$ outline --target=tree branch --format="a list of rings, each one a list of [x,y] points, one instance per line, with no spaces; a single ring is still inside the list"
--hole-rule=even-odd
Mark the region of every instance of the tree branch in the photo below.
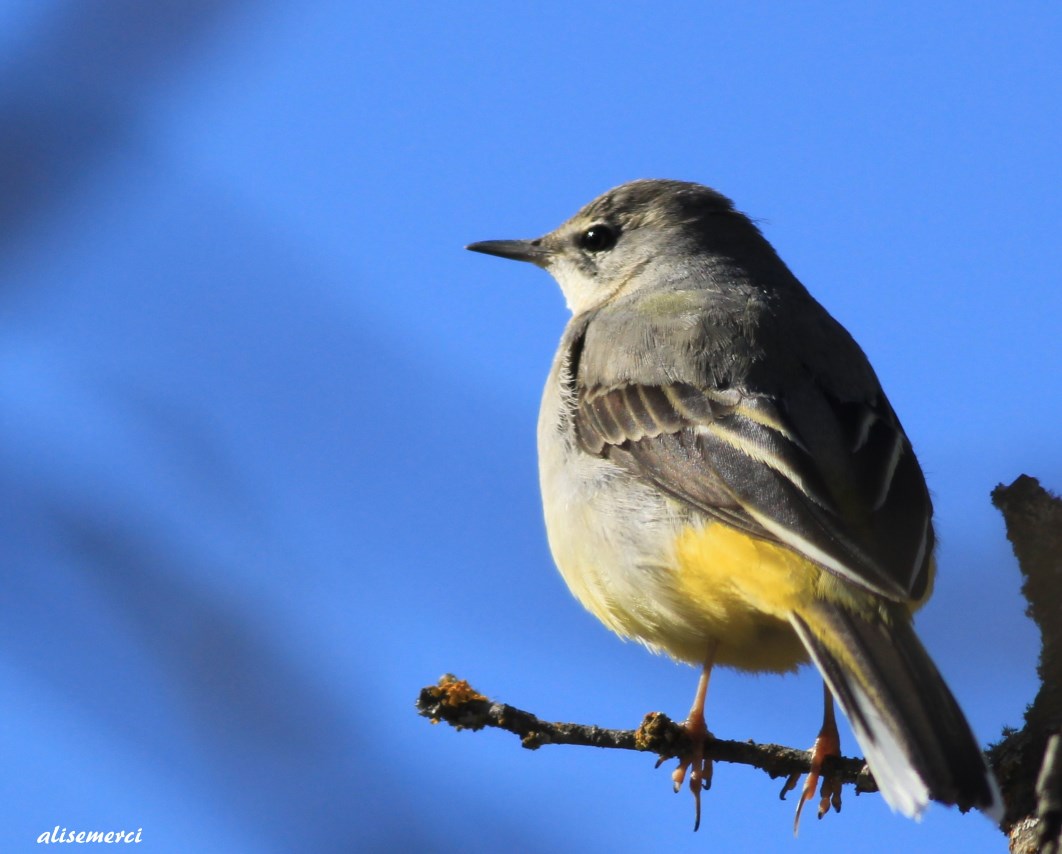
[[[509,705],[492,701],[475,691],[466,681],[447,674],[436,685],[423,688],[416,703],[418,713],[436,723],[444,721],[457,729],[479,730],[485,727],[499,728],[519,736],[523,747],[533,750],[548,744],[566,744],[641,751],[657,754],[662,759],[687,756],[691,750],[691,744],[684,729],[660,712],[649,713],[636,730],[617,730],[588,725],[546,722],[531,713]],[[716,739],[711,738],[705,746],[705,758],[760,768],[773,778],[782,777],[791,778],[810,770],[810,752],[777,745]],[[823,775],[855,786],[857,792],[877,792],[877,786],[862,759],[830,757],[823,764]]]
[[[1025,726],[1020,730],[1006,730],[1004,739],[989,750],[990,760],[1005,798],[1006,810],[1002,826],[1010,837],[1011,852],[1045,851],[1059,842],[1057,807],[1051,808],[1052,793],[1059,792],[1062,763],[1053,761],[1047,750],[1049,738],[1062,731],[1062,500],[1043,489],[1036,479],[1023,475],[1008,486],[998,485],[992,494],[993,503],[1001,511],[1023,578],[1022,592],[1028,603],[1027,613],[1040,630],[1042,644],[1038,670],[1041,683],[1038,694],[1025,713]],[[1037,786],[1043,769],[1043,785]]]

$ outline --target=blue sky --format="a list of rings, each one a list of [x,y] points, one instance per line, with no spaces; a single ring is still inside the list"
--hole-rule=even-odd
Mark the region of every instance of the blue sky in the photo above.
[[[512,736],[433,728],[411,708],[418,689],[451,670],[486,693],[549,718],[628,728],[657,708],[680,718],[691,702],[696,673],[615,639],[569,597],[548,556],[538,500],[534,432],[539,393],[566,316],[557,287],[543,272],[462,251],[474,239],[538,236],[610,186],[641,176],[710,183],[756,219],[797,275],[864,346],[917,449],[934,494],[941,545],[938,591],[917,626],[983,742],[1015,724],[1035,692],[1036,631],[1024,618],[1017,571],[988,491],[1024,472],[1062,490],[1059,276],[1062,10],[1048,4],[571,4],[111,2],[0,5],[0,393],[0,530],[6,559],[0,596],[0,848],[25,851],[45,829],[143,829],[143,851],[594,851],[1001,850],[1003,841],[985,819],[935,807],[919,825],[891,815],[878,797],[846,795],[844,810],[791,836],[791,809],[764,774],[720,764],[697,836],[688,795],[674,796],[650,757],[563,747],[524,752]],[[819,725],[818,677],[751,677],[722,672],[713,677],[707,717],[718,736],[809,746]]]

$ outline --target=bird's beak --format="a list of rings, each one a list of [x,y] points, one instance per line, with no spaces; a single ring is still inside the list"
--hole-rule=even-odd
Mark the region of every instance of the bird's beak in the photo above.
[[[529,262],[541,267],[546,267],[552,256],[552,252],[543,246],[540,238],[531,240],[494,240],[478,242],[468,245],[466,249],[473,251],[514,260]]]

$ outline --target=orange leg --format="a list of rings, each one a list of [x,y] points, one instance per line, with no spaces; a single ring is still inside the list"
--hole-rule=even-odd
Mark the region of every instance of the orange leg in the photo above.
[[[827,757],[840,755],[840,742],[835,717],[833,696],[824,682],[824,713],[822,727],[811,750],[811,767],[797,805],[794,823],[794,836],[798,831],[801,814],[804,804],[813,798],[820,778],[823,764]],[[820,800],[817,818],[822,819],[832,805],[835,811],[840,811],[842,783],[839,779],[823,778],[820,793]],[[783,791],[783,797],[785,792],[795,788],[797,777],[794,776]]]
[[[707,652],[690,713],[683,725],[692,743],[692,750],[690,755],[682,759],[672,775],[675,793],[679,792],[685,779],[687,770],[690,769],[689,786],[695,797],[695,831],[699,828],[701,813],[701,791],[710,788],[712,773],[712,762],[704,756],[705,742],[711,737],[706,725],[704,713],[706,695],[711,672],[714,662],[717,643],[713,642]]]

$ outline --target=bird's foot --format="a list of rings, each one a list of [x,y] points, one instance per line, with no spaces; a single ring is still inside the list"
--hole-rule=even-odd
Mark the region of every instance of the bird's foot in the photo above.
[[[689,787],[695,798],[695,819],[694,832],[699,829],[701,814],[701,792],[710,788],[713,768],[711,759],[705,757],[705,745],[712,737],[706,726],[703,715],[692,715],[681,726],[685,731],[691,743],[691,749],[689,753],[681,757],[678,765],[671,775],[674,791],[679,793],[689,771]],[[668,757],[661,757],[657,764],[658,768]]]
[[[821,820],[832,806],[837,813],[841,808],[842,781],[838,777],[822,776],[822,766],[828,757],[841,755],[839,738],[834,727],[833,732],[827,731],[820,732],[811,750],[811,767],[804,784],[796,809],[794,821],[794,835],[797,834],[801,815],[804,804],[813,798],[821,778],[820,798],[817,816]],[[779,795],[784,799],[786,793],[795,789],[800,775],[792,774]]]

